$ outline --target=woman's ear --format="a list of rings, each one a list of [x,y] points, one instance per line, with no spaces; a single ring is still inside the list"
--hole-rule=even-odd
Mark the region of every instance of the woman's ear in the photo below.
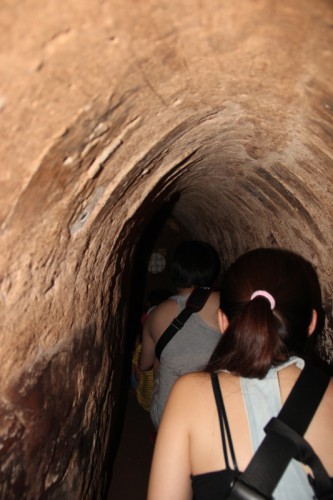
[[[317,316],[317,312],[314,308],[312,311],[312,318],[310,324],[308,328],[308,336],[312,335],[316,327],[317,323],[318,315]]]
[[[227,317],[224,312],[220,309],[218,311],[218,322],[221,333],[223,334],[227,328],[229,324],[228,318]]]

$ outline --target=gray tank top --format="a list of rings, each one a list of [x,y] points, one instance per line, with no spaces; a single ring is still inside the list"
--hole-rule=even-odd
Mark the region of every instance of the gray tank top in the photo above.
[[[264,379],[256,379],[240,378],[243,397],[246,409],[252,444],[253,451],[256,450],[263,439],[265,434],[263,429],[272,416],[276,416],[279,412],[282,405],[278,377],[278,371],[294,363],[298,368],[303,369],[304,365],[304,361],[296,357],[292,357],[286,362],[276,367],[272,367]],[[273,493],[274,500],[307,500],[313,499],[313,491],[309,484],[307,477],[302,467],[296,460],[292,460],[286,470],[284,474]]]
[[[159,425],[166,402],[173,385],[180,376],[193,371],[199,371],[204,369],[214,349],[221,337],[220,331],[216,330],[203,321],[198,313],[194,313],[190,317],[164,349],[161,356],[159,372],[155,378],[152,398],[151,413],[151,418],[156,429]],[[179,308],[179,312],[185,308],[187,297],[177,295],[170,298],[177,302]]]

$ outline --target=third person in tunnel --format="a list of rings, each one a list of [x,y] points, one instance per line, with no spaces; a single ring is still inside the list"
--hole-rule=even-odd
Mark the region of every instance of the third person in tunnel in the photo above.
[[[142,351],[139,363],[140,370],[147,370],[154,366],[154,386],[151,409],[151,416],[154,426],[158,428],[169,393],[175,382],[181,375],[204,368],[220,338],[220,333],[217,320],[217,313],[219,305],[219,293],[213,289],[220,271],[220,261],[217,253],[210,244],[199,241],[184,241],[178,245],[171,259],[169,266],[170,275],[177,290],[176,294],[155,308],[149,315],[143,329]],[[192,314],[177,333],[164,348],[158,360],[155,349],[161,336],[173,321],[186,306],[187,301],[191,293],[199,287],[208,288],[206,301],[201,310]]]

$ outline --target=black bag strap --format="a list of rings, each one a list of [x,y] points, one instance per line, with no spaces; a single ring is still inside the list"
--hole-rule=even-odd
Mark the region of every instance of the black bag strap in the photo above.
[[[330,380],[330,376],[317,367],[306,364],[281,410],[277,418],[273,418],[265,428],[266,436],[251,460],[248,466],[235,483],[227,500],[233,500],[261,498],[270,499],[275,488],[292,458],[295,458],[311,466],[315,477],[314,487],[318,498],[333,499],[333,485],[326,471],[308,443],[302,438],[325,392]]]
[[[216,372],[211,373],[211,378],[214,395],[216,403],[219,421],[221,433],[222,445],[223,452],[226,466],[226,469],[231,469],[229,462],[229,458],[228,449],[229,449],[231,459],[233,463],[233,468],[238,471],[238,467],[234,450],[230,429],[228,420],[223,400],[223,398],[219,383],[218,376]]]
[[[183,327],[188,318],[194,313],[200,311],[203,307],[212,291],[211,287],[196,287],[193,291],[188,298],[184,309],[180,313],[172,322],[169,326],[163,333],[157,342],[155,347],[155,351],[156,357],[160,360],[162,352],[165,347],[179,330]]]

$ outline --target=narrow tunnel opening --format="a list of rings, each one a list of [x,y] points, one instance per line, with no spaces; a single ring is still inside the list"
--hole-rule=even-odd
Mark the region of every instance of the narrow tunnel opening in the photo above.
[[[178,178],[176,168],[172,172],[171,178],[175,177],[173,185],[168,179],[168,174],[162,178],[157,188],[153,189],[144,204],[143,213],[138,212],[138,220],[145,221],[146,217],[148,222],[141,224],[142,230],[136,244],[131,265],[132,269],[129,281],[130,294],[129,292],[126,338],[122,378],[122,388],[119,403],[120,411],[118,442],[114,441],[111,446],[117,452],[120,445],[120,438],[126,416],[126,407],[131,386],[131,360],[136,338],[141,330],[141,318],[149,292],[159,287],[172,289],[173,286],[163,265],[179,241],[186,239],[202,239],[213,244],[218,251],[224,249],[221,259],[223,267],[242,251],[258,246],[279,246],[279,239],[274,234],[274,225],[270,219],[271,196],[272,188],[269,182],[265,185],[258,183],[249,176],[235,174],[224,164],[220,165],[219,186],[206,188],[202,180],[201,173],[207,168],[207,163],[202,164],[202,160],[195,158],[191,164],[192,171],[190,176],[186,179],[186,173]],[[169,186],[167,192],[163,193],[165,197],[164,204],[152,215],[148,208],[150,200],[155,200],[156,193],[163,192],[163,183]],[[225,208],[225,225],[216,227],[213,215],[217,206]],[[260,223],[263,227],[262,235],[258,236],[256,222],[259,208],[263,208]],[[285,210],[284,201],[277,198],[272,209],[275,217],[281,200],[281,211]],[[153,258],[161,259],[163,268],[157,273],[154,268]],[[304,241],[304,247],[308,246],[310,242]],[[244,222],[248,213],[248,222]],[[202,238],[198,237],[202,229]],[[180,189],[175,193],[175,186]],[[113,459],[117,460],[116,452]]]
[[[285,169],[274,156],[263,161],[253,153],[251,142],[255,142],[252,127],[244,121],[240,107],[231,106],[227,113],[220,109],[199,117],[195,116],[174,129],[141,160],[137,168],[141,173],[133,184],[133,199],[137,201],[134,189],[145,189],[145,198],[128,219],[126,231],[126,245],[121,249],[131,255],[125,267],[132,270],[124,269],[123,277],[127,276],[122,285],[128,289],[126,304],[122,304],[127,320],[125,339],[121,389],[118,403],[118,431],[124,423],[128,392],[131,388],[131,358],[136,337],[141,330],[140,320],[149,291],[158,286],[173,287],[162,273],[148,272],[151,256],[166,258],[180,239],[201,239],[212,244],[220,254],[222,267],[226,266],[242,252],[258,246],[279,246],[300,251],[304,257],[319,256],[315,246],[322,244],[322,236],[310,214],[312,210],[302,198],[303,190],[298,191],[302,174],[295,169],[287,174]],[[313,239],[302,237],[302,230],[306,227],[313,232]],[[112,441],[113,450],[117,450],[119,443]],[[242,135],[238,131],[238,126],[242,129]],[[270,166],[271,174],[265,170]],[[148,172],[151,177],[144,179]]]
[[[127,436],[123,434],[130,431],[135,448],[137,440],[134,436],[143,431],[134,421],[135,429],[129,431],[125,421],[132,418],[129,411],[135,415],[136,409],[133,410],[133,396],[135,399],[134,406],[139,404],[135,395],[135,388],[132,371],[132,361],[135,348],[142,331],[142,317],[147,308],[148,299],[151,293],[170,291],[172,295],[176,290],[168,272],[167,265],[169,259],[179,242],[194,238],[190,228],[185,227],[180,220],[175,217],[173,213],[174,201],[166,203],[152,215],[141,235],[135,249],[129,286],[130,289],[123,364],[121,389],[118,404],[118,413],[117,430],[114,438],[110,445],[113,451],[111,461],[115,467],[111,477],[111,488],[109,492],[110,497],[117,494],[117,485],[120,481],[123,489],[125,483],[119,478],[115,477],[115,473],[122,474],[123,458],[121,447],[125,448]],[[146,446],[149,460],[152,443],[145,422]],[[150,421],[149,411],[143,410],[146,414],[145,419]],[[141,477],[135,486],[140,489]],[[146,476],[149,471],[149,464],[146,463]],[[152,432],[153,427],[148,424],[148,430]],[[129,477],[132,471],[128,471]]]

